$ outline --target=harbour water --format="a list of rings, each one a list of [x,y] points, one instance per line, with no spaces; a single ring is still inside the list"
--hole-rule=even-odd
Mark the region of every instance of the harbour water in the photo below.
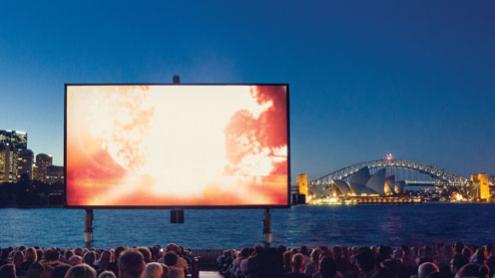
[[[304,244],[309,246],[342,244],[351,246],[360,245],[394,245],[462,241],[477,244],[493,243],[495,239],[495,226],[492,222],[495,214],[495,205],[483,204],[419,204],[415,205],[368,205],[346,206],[298,206],[287,209],[276,209],[272,210],[274,244],[297,246]],[[254,245],[262,241],[262,210],[220,210],[185,210],[185,224],[170,224],[170,213],[166,210],[95,210],[94,231],[94,247],[128,246],[146,246],[176,242],[192,249],[211,249],[234,248]],[[84,210],[54,208],[52,209],[0,209],[0,247],[24,245],[70,247],[83,246],[83,232]]]

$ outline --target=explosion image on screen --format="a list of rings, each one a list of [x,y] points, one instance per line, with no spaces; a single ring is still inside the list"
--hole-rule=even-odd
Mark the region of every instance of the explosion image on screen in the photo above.
[[[68,206],[269,206],[284,206],[288,204],[288,182],[287,85],[263,85],[259,86],[239,85],[66,85],[66,201]]]

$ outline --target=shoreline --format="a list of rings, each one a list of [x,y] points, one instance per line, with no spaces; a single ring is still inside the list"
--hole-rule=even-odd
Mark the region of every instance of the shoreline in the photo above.
[[[495,202],[454,202],[440,201],[430,202],[426,201],[424,202],[375,202],[357,203],[347,204],[343,203],[331,204],[310,204],[312,203],[304,204],[292,205],[291,207],[287,208],[304,206],[311,207],[325,207],[346,206],[350,207],[355,206],[369,206],[367,205],[378,206],[382,205],[384,206],[407,205],[413,205],[417,206],[424,205],[479,205],[495,205]],[[62,205],[58,205],[56,206],[4,206],[0,207],[0,211],[2,209],[69,209]],[[157,210],[154,208],[114,208],[116,207],[103,208],[91,208],[97,210]],[[238,210],[261,210],[264,208],[244,208],[240,207],[234,209]],[[189,208],[183,210],[209,210],[208,208]],[[218,208],[212,209],[211,210],[219,210]],[[171,210],[169,209],[158,209],[161,210]],[[286,209],[284,208],[274,208],[277,209]],[[74,208],[70,208],[70,210],[74,210]],[[84,210],[84,207],[79,209]]]

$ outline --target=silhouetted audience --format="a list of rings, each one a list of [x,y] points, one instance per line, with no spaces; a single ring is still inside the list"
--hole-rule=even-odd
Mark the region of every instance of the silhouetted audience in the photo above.
[[[343,276],[338,272],[337,271],[337,266],[335,262],[332,258],[328,256],[323,256],[319,262],[319,271],[315,273],[312,277],[315,278],[338,278]]]
[[[434,278],[471,277],[495,278],[494,274],[495,266],[495,249],[494,245],[484,246],[477,246],[467,245],[461,242],[451,245],[439,243],[434,245],[393,247],[387,246],[354,247],[336,246],[321,246],[311,249],[305,246],[298,248],[288,248],[284,246],[273,248],[277,254],[278,261],[273,261],[271,269],[280,269],[280,274],[273,274],[269,277],[297,278],[301,277],[324,278],[330,277],[373,278]],[[221,274],[228,278],[256,278],[267,272],[267,267],[261,263],[264,259],[257,259],[263,250],[255,250],[251,248],[243,248],[239,250],[225,250],[217,260],[217,264]],[[241,271],[243,262],[248,262],[248,271]]]
[[[68,270],[65,276],[65,278],[97,278],[96,273],[96,271],[90,266],[86,264],[78,264],[80,265],[73,266]]]
[[[63,263],[61,263],[54,268],[52,272],[52,278],[64,278],[66,274],[71,267],[71,265]]]
[[[28,248],[23,246],[17,247],[0,248],[0,278],[97,278],[156,278],[185,278],[187,274],[192,272],[191,268],[193,260],[191,251],[175,244],[169,244],[166,249],[161,249],[160,246],[131,248],[121,247],[107,249],[81,248],[68,249],[32,247]]]
[[[143,276],[143,278],[162,278],[162,277],[164,274],[164,269],[160,263],[152,262],[147,264],[146,264]]]
[[[16,278],[15,264],[6,264],[0,267],[0,277],[5,278]]]
[[[72,266],[78,265],[83,263],[83,259],[82,257],[77,255],[74,255],[69,258],[68,263]]]
[[[119,258],[118,264],[119,270],[119,278],[141,278],[145,266],[144,257],[141,252],[136,249],[129,249],[124,251]]]
[[[35,249],[33,248],[27,248],[25,252],[25,258],[21,265],[18,267],[16,267],[16,271],[18,276],[25,276],[30,265],[35,262],[37,261],[37,254]]]
[[[216,260],[220,274],[227,278],[367,278],[375,277],[398,278],[433,278],[472,277],[493,278],[495,269],[495,249],[493,245],[475,246],[457,242],[453,245],[445,244],[436,244],[420,246],[402,246],[398,247],[382,246],[359,247],[329,246],[290,248],[283,246],[272,248],[260,246],[243,248],[239,250],[225,250]],[[191,251],[174,244],[168,244],[165,249],[159,246],[131,248],[120,247],[108,249],[79,248],[71,249],[28,247],[23,246],[0,249],[0,278],[7,278],[165,278],[186,278],[191,272],[192,261]]]
[[[115,274],[111,271],[104,271],[98,275],[98,278],[117,278]]]
[[[48,276],[49,268],[50,267],[46,266],[39,262],[33,262],[29,267],[27,271],[27,275],[25,275],[29,278],[37,278],[45,276],[45,277]]]
[[[291,271],[285,276],[288,278],[309,278],[310,276],[304,273],[305,266],[306,264],[306,260],[305,256],[301,253],[297,253],[292,257],[291,266]]]

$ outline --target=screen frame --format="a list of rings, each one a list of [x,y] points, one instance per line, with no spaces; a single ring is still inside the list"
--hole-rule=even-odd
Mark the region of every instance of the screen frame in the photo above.
[[[64,207],[71,209],[258,209],[281,208],[291,208],[291,182],[290,129],[290,94],[289,83],[65,83],[64,86]],[[104,206],[98,205],[94,206],[78,205],[69,205],[67,202],[67,119],[67,91],[68,87],[77,87],[80,86],[161,86],[286,86],[286,117],[287,129],[286,127],[287,137],[287,203],[279,205],[196,205],[174,206],[165,205],[161,206],[148,206],[138,205],[134,206],[124,205],[118,205]]]

